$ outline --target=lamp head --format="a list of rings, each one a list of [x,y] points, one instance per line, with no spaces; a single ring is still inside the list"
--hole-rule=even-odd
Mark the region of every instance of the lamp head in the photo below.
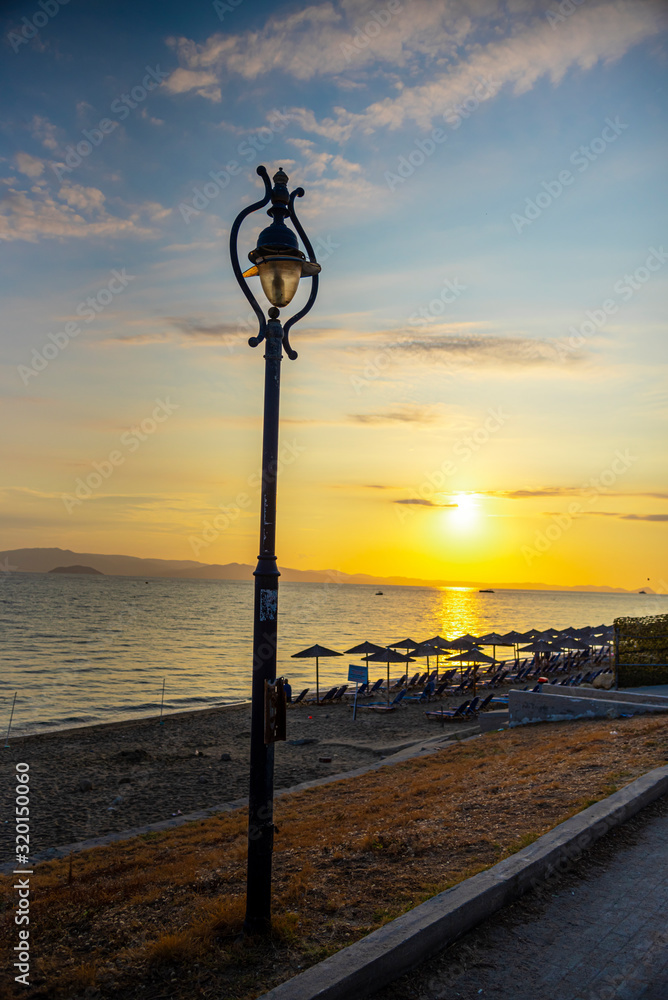
[[[289,195],[287,187],[288,176],[281,168],[273,177],[274,185],[271,196],[272,206],[267,213],[274,221],[259,234],[256,247],[248,255],[253,266],[243,273],[243,277],[259,276],[266,296],[274,307],[284,307],[293,299],[301,277],[313,276],[321,271],[320,264],[307,260],[304,253],[300,250],[296,234],[286,226],[284,220],[289,214]]]

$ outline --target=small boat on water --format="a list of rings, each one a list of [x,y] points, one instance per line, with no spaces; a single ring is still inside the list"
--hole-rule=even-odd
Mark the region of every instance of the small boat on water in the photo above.
[[[492,589],[481,589],[477,592],[482,593],[494,593],[496,592]]]
[[[374,596],[383,596],[383,592],[381,591],[377,591]]]

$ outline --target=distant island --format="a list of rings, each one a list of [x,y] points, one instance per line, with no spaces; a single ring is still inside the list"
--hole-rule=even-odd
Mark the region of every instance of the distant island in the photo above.
[[[40,573],[99,573],[103,575],[116,576],[214,580],[241,580],[252,583],[254,566],[240,563],[209,564],[191,560],[172,560],[136,557],[117,554],[86,553],[53,547],[49,548],[28,548],[0,551],[0,568],[3,572]],[[630,590],[608,585],[562,585],[535,581],[493,582],[491,587],[489,580],[426,579],[365,574],[349,574],[335,569],[317,570],[299,570],[281,565],[281,582],[292,582],[338,584],[360,584],[381,588],[389,586],[434,587],[463,587],[488,590],[541,590],[589,593],[637,593],[636,588]],[[655,594],[651,588],[645,584],[646,594]],[[73,565],[64,565],[69,559]]]
[[[56,567],[48,571],[49,573],[72,574],[106,575],[100,571],[92,567],[81,565],[72,565],[68,566],[62,566]]]

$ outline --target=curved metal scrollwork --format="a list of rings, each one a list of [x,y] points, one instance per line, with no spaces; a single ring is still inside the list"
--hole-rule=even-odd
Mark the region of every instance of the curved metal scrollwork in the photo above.
[[[258,346],[266,336],[267,322],[263,311],[245,279],[239,262],[237,246],[239,231],[242,223],[248,216],[262,208],[270,201],[277,205],[277,195],[273,189],[265,166],[259,166],[256,173],[264,179],[265,193],[262,199],[248,206],[240,212],[235,220],[230,233],[230,254],[233,270],[239,284],[259,321],[259,331],[257,336],[249,338],[248,344],[252,347]],[[311,275],[311,290],[306,304],[282,326],[283,332],[282,344],[291,361],[299,356],[291,347],[289,341],[289,332],[291,327],[311,310],[316,298],[318,289],[318,273]],[[304,188],[298,187],[289,196],[287,211],[282,207],[282,214],[288,214],[308,254],[309,261],[317,264],[313,247],[296,213],[294,205],[295,198],[305,196]],[[282,205],[285,206],[285,197],[287,190],[283,188]],[[277,316],[279,310],[273,310]],[[283,175],[285,182],[288,177]]]
[[[283,326],[284,333],[283,342],[288,357],[293,360],[298,357],[297,352],[292,349],[289,343],[289,333],[290,327],[310,311],[315,301],[318,289],[319,274],[311,275],[311,291],[308,299],[304,307],[288,320]],[[290,218],[307,251],[310,261],[316,262],[315,254],[310,241],[303,228],[294,208],[295,197],[303,197],[305,193],[303,188],[299,187],[291,193],[288,206]]]
[[[230,254],[233,271],[242,290],[254,311],[259,321],[259,331],[257,337],[251,337],[248,342],[251,347],[258,346],[264,338],[266,330],[266,321],[263,311],[252,292],[247,282],[243,277],[242,269],[239,263],[237,247],[238,234],[242,223],[246,217],[265,206],[271,200],[272,186],[265,166],[258,166],[257,171],[258,175],[262,177],[265,185],[265,194],[261,200],[248,206],[239,213],[232,227],[230,234]]]

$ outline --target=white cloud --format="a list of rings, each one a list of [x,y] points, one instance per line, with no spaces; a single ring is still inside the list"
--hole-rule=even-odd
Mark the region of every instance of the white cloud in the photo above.
[[[373,0],[340,0],[336,3],[327,1],[286,15],[278,13],[268,19],[263,28],[236,35],[217,33],[200,46],[187,38],[169,39],[183,63],[190,71],[210,70],[219,73],[223,70],[252,80],[272,71],[281,70],[303,80],[325,75],[346,74],[355,69],[365,69],[378,62],[393,68],[405,66],[416,57],[439,60],[452,57],[472,29],[472,23],[467,14],[472,5],[464,0],[445,3],[432,0],[415,0],[401,4],[399,10],[393,13]]]
[[[15,155],[15,161],[17,169],[23,174],[31,178],[37,178],[41,176],[44,171],[44,161],[27,153],[20,152]]]
[[[518,34],[484,45],[475,45],[469,49],[466,59],[426,84],[402,89],[398,97],[388,97],[369,106],[363,115],[348,116],[337,114],[336,124],[344,128],[348,117],[355,126],[370,132],[384,126],[395,130],[411,120],[424,129],[430,127],[436,118],[451,115],[458,104],[470,97],[481,95],[475,92],[481,82],[488,84],[488,94],[482,100],[494,96],[502,86],[511,86],[516,95],[531,89],[540,78],[547,77],[556,85],[572,68],[591,69],[598,61],[609,62],[620,57],[634,45],[654,35],[660,28],[662,14],[654,2],[614,0],[579,10],[556,30],[543,18]]]
[[[194,90],[199,95],[207,98],[215,102],[221,102],[221,91],[217,84],[217,77],[215,73],[208,71],[201,71],[179,68],[171,74],[164,84],[165,88],[171,93],[175,94],[184,93]]]
[[[19,240],[36,243],[41,238],[80,238],[122,236],[146,237],[154,235],[153,230],[141,224],[137,210],[126,219],[108,214],[104,207],[105,196],[97,189],[74,185],[62,185],[57,201],[47,190],[32,188],[33,198],[25,191],[10,188],[0,204],[0,240],[12,241]]]
[[[665,12],[658,0],[605,0],[580,7],[555,27],[545,18],[545,4],[528,0],[517,0],[512,8],[486,0],[412,0],[382,25],[373,15],[388,9],[368,0],[331,0],[288,15],[274,15],[262,28],[235,35],[214,34],[201,45],[185,38],[169,39],[182,64],[166,84],[176,94],[193,90],[216,101],[220,96],[215,83],[232,74],[252,80],[272,71],[281,71],[301,80],[341,74],[349,81],[356,71],[363,74],[402,70],[404,79],[409,79],[406,68],[417,74],[429,64],[430,82],[408,86],[392,76],[394,93],[356,113],[336,106],[331,117],[318,121],[309,108],[294,108],[291,113],[305,131],[343,142],[356,129],[371,133],[379,128],[398,129],[410,121],[425,129],[477,92],[480,100],[488,100],[506,85],[518,95],[529,90],[544,76],[556,84],[572,69],[590,70],[596,63],[616,60],[633,46],[657,33],[665,22]],[[480,81],[486,82],[481,98]]]
[[[58,198],[64,201],[73,208],[84,211],[95,212],[99,212],[103,210],[105,195],[98,189],[90,187],[85,187],[81,185],[73,185],[63,184],[58,193]]]
[[[377,210],[383,206],[385,190],[367,179],[361,165],[346,159],[342,156],[324,151],[309,139],[287,139],[289,143],[296,147],[300,154],[298,173],[311,192],[314,188],[314,194],[296,206],[299,213],[312,218],[314,213],[330,215],[335,210],[338,219],[342,211],[353,209],[357,211]],[[294,161],[283,159],[283,163],[292,168]]]
[[[35,115],[30,123],[30,128],[32,137],[41,142],[48,150],[55,150],[58,146],[58,142],[56,138],[56,126],[49,122],[48,119],[42,116]]]

